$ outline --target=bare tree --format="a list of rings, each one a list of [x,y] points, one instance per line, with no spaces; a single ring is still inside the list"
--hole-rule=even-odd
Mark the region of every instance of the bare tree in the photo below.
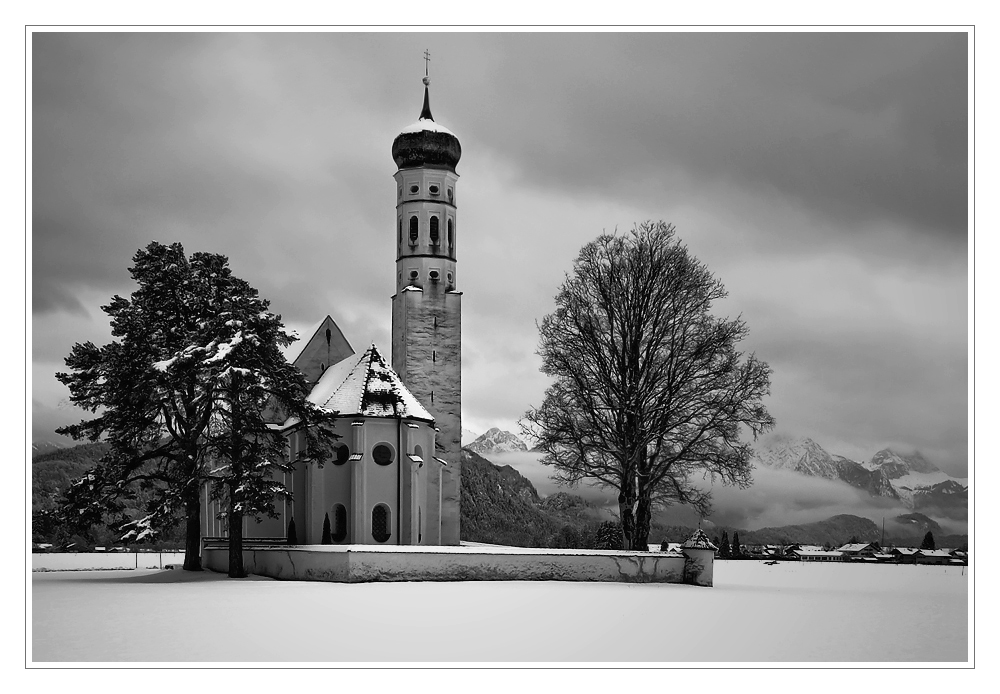
[[[585,478],[617,490],[625,549],[646,550],[653,507],[674,503],[693,504],[703,515],[710,509],[710,494],[692,484],[695,475],[746,488],[751,482],[751,447],[739,439],[745,427],[755,438],[775,425],[761,401],[769,393],[771,370],[765,362],[737,351],[737,346],[749,333],[741,318],[716,318],[709,313],[713,302],[727,296],[723,284],[676,239],[674,227],[663,222],[643,222],[626,235],[603,235],[584,247],[556,297],[556,310],[542,320],[539,328],[542,371],[554,379],[541,406],[527,411],[521,427],[538,440],[544,463],[556,467],[555,479],[573,486]]]

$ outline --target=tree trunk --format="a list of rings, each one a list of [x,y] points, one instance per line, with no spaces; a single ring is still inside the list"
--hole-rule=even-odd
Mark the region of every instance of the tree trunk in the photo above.
[[[185,512],[186,535],[185,540],[185,552],[183,570],[190,571],[202,571],[200,552],[201,548],[201,536],[200,515],[201,511],[200,496],[197,489],[189,494],[184,504]]]
[[[242,532],[243,514],[234,510],[238,502],[234,497],[235,485],[230,485],[229,493],[230,505],[228,516],[229,540],[229,568],[228,577],[233,578],[241,578],[246,577],[242,553]]]
[[[635,520],[632,509],[634,501],[629,494],[621,493],[618,498],[619,504],[619,514],[621,519],[622,533],[622,548],[625,550],[633,550],[633,538],[635,534]]]
[[[648,551],[650,526],[651,524],[651,502],[648,491],[640,492],[635,517],[635,523],[633,541],[633,549],[636,551]]]

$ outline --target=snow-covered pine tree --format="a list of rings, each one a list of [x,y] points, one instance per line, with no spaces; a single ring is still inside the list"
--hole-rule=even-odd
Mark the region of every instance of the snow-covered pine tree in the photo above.
[[[739,539],[738,532],[734,531],[731,550],[731,554],[733,558],[739,558],[742,554],[742,548]]]
[[[200,570],[200,492],[206,480],[212,479],[216,495],[226,495],[230,522],[231,551],[243,541],[241,532],[232,533],[234,519],[274,512],[273,499],[285,490],[270,477],[284,465],[284,436],[261,417],[264,406],[274,401],[305,425],[310,444],[306,460],[325,460],[333,435],[324,425],[332,416],[306,402],[306,380],[280,353],[294,339],[251,286],[233,276],[225,256],[197,252],[188,259],[181,244],[165,245],[155,242],[137,252],[130,272],[138,287],[127,300],[117,295],[102,310],[110,316],[114,341],[100,348],[90,342],[75,344],[65,361],[71,372],[56,375],[69,388],[72,402],[99,416],[58,430],[77,439],[106,440],[112,449],[101,462],[68,490],[63,508],[65,515],[115,522],[125,533],[123,538],[142,541],[183,514],[186,523],[185,570]],[[143,496],[145,517],[123,518],[123,498]],[[242,551],[235,572],[242,573]]]
[[[325,515],[322,529],[321,544],[328,545],[333,544],[331,529],[331,525],[328,512]]]
[[[932,532],[928,531],[925,535],[919,549],[926,550],[935,550],[935,541]]]

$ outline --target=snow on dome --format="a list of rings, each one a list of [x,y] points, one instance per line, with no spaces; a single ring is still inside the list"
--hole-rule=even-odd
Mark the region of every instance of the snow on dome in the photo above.
[[[327,410],[335,411],[341,416],[400,417],[433,422],[434,418],[405,386],[394,371],[390,368],[374,344],[358,360],[346,359],[327,370],[308,396],[309,401]]]
[[[401,130],[399,134],[406,134],[415,133],[423,131],[436,132],[448,134],[454,136],[454,133],[445,127],[430,119],[421,118],[416,122]]]
[[[709,549],[714,550],[718,549],[709,539],[703,530],[699,529],[681,545],[682,548],[699,549]]]

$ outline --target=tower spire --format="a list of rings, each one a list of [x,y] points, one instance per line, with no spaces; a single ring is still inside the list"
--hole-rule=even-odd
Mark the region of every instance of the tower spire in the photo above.
[[[424,53],[425,67],[425,75],[422,81],[425,87],[425,90],[422,110],[419,117],[422,120],[433,120],[429,104],[429,85],[430,81],[429,76],[429,69],[430,55],[429,50],[425,49]]]

